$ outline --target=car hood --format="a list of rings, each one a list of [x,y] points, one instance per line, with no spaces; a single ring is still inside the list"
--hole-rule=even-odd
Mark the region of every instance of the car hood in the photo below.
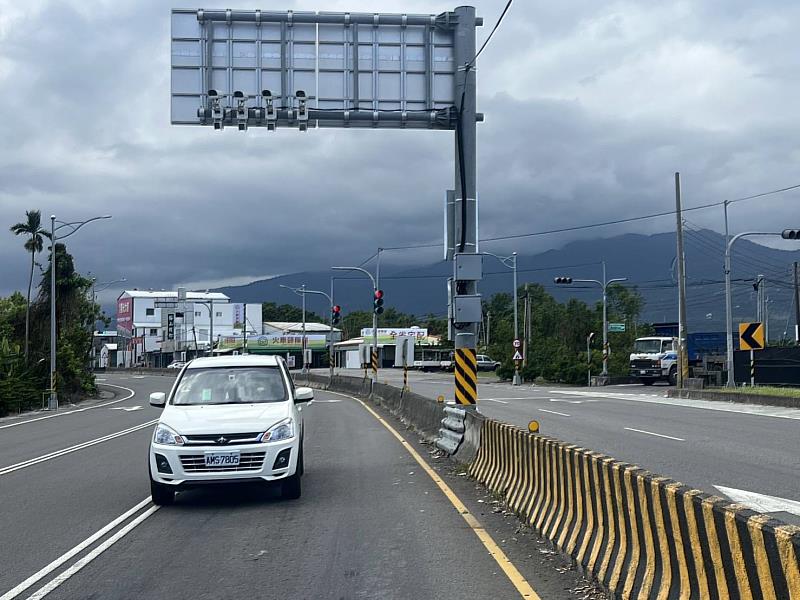
[[[161,414],[160,422],[166,424],[180,434],[251,433],[265,431],[275,424],[291,415],[290,401],[254,404],[207,405],[183,406],[168,405]]]

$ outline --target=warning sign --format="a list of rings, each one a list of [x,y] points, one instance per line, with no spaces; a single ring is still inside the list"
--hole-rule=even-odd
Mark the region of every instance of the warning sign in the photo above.
[[[519,350],[515,351],[513,358],[514,361],[522,361],[523,359],[523,357],[521,353],[520,353]]]

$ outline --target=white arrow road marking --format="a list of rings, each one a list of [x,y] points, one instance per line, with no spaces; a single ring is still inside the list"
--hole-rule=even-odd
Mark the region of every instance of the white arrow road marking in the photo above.
[[[734,502],[745,506],[759,512],[765,513],[784,512],[800,516],[800,502],[793,500],[772,496],[731,488],[714,485],[715,488],[728,497]]]
[[[553,411],[545,409],[538,409],[539,411],[557,415],[566,417],[570,417],[570,415],[568,414],[563,413],[555,411]]]
[[[127,407],[113,407],[108,410],[120,410],[128,412],[129,412],[141,410],[144,408],[142,406],[136,405],[137,406]]]
[[[131,393],[123,398],[121,398],[108,402],[94,405],[74,410],[63,412],[58,411],[44,416],[26,420],[14,422],[6,425],[0,425],[0,429],[8,428],[39,421],[57,417],[69,415],[86,411],[119,403],[129,399],[135,396],[135,391],[126,387],[103,383],[104,386],[118,388]]]
[[[683,442],[686,439],[671,436],[634,428],[624,427],[625,430],[631,431],[635,432],[654,436]]]

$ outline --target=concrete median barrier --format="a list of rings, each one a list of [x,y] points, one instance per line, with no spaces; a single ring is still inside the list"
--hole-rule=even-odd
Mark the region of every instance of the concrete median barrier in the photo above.
[[[488,419],[482,425],[480,444],[469,474],[495,492],[503,495],[513,512],[561,550],[571,556],[580,568],[621,599],[717,598],[732,599],[800,600],[800,528],[788,525],[604,455]]]

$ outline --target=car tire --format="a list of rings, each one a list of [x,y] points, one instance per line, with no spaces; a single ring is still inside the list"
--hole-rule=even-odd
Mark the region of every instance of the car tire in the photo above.
[[[301,445],[296,472],[301,476],[304,474],[304,455],[302,442],[301,441]]]
[[[668,382],[670,386],[674,386],[677,385],[677,369],[674,365],[670,370],[668,378]]]
[[[175,498],[175,490],[170,486],[153,481],[151,476],[150,482],[152,502],[156,505],[161,506],[173,505]]]
[[[285,479],[281,484],[281,497],[285,500],[295,500],[301,498],[301,476],[299,471],[293,475]]]

